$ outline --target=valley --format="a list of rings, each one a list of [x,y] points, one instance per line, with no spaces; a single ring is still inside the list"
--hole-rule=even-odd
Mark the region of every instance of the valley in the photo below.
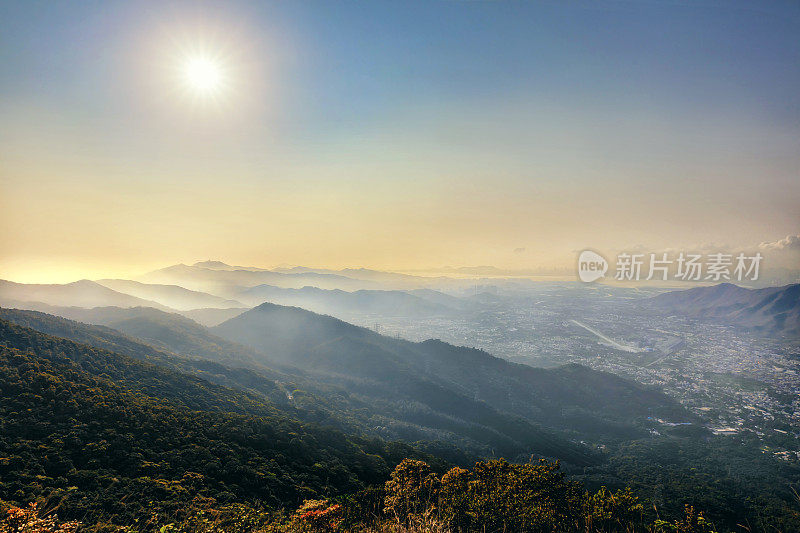
[[[404,454],[465,466],[479,459],[502,457],[521,464],[534,458],[562,461],[564,472],[590,487],[631,487],[645,496],[653,487],[654,468],[684,481],[657,482],[658,493],[647,497],[676,517],[683,497],[694,498],[719,521],[732,519],[717,500],[726,492],[708,478],[719,475],[739,491],[780,507],[787,497],[783,488],[800,479],[800,404],[794,392],[800,387],[800,344],[793,338],[686,315],[654,305],[662,295],[677,298],[682,293],[659,288],[633,288],[500,278],[475,280],[409,277],[399,274],[356,271],[365,280],[305,269],[282,272],[206,263],[158,271],[166,285],[112,279],[61,286],[0,285],[0,324],[6,324],[0,345],[25,352],[68,338],[61,353],[101,350],[107,362],[120,354],[209,387],[221,387],[207,399],[191,399],[195,409],[251,415],[251,404],[294,423],[325,427],[374,446],[404,446]],[[133,367],[121,373],[104,373],[101,377],[158,400],[160,388]],[[280,276],[322,276],[328,287],[273,287],[262,283],[266,277],[294,285],[297,278]],[[178,387],[169,386],[170,402],[190,400]],[[777,468],[774,478],[755,481],[764,468]],[[188,274],[187,288],[177,284],[175,273]],[[734,476],[730,468],[744,461],[749,465]],[[678,457],[692,457],[693,467],[676,462]],[[328,485],[317,494],[335,494],[337,489]],[[71,359],[86,366],[85,355]],[[205,326],[191,318],[204,316]],[[364,289],[362,282],[382,288]],[[248,308],[262,297],[268,301]]]

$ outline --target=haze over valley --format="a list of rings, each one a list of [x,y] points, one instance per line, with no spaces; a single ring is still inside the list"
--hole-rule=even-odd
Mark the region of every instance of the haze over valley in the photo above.
[[[662,447],[690,447],[703,475],[728,466],[705,464],[717,450],[740,446],[733,458],[782,467],[790,477],[800,456],[800,373],[799,284],[758,290],[714,283],[686,290],[662,286],[631,287],[515,277],[473,277],[421,276],[371,270],[321,271],[305,268],[234,267],[218,261],[166,267],[131,279],[109,279],[49,285],[0,282],[0,323],[5,329],[4,346],[15,347],[21,331],[38,332],[140,360],[259,398],[292,419],[415,446],[420,450],[462,465],[480,457],[501,457],[524,462],[531,456],[561,460],[567,473],[588,483],[622,483],[646,490],[647,469],[637,465],[643,455],[661,449],[652,467],[684,472],[684,466],[666,466],[670,456]],[[709,504],[720,521],[726,513]]]
[[[162,349],[189,356],[200,355],[259,361],[255,353],[267,354],[263,366],[281,365],[313,371],[305,357],[325,346],[336,354],[356,351],[371,360],[379,354],[400,352],[405,362],[419,349],[426,374],[440,376],[454,372],[454,368],[432,368],[430,339],[438,339],[467,354],[474,348],[516,364],[554,369],[572,364],[615,375],[661,390],[687,410],[665,424],[691,422],[713,433],[753,432],[768,442],[780,438],[800,423],[800,404],[793,393],[800,385],[800,354],[799,285],[754,290],[723,284],[680,290],[658,287],[629,288],[610,285],[534,281],[524,278],[460,278],[416,276],[363,269],[329,271],[298,267],[273,269],[231,266],[216,260],[189,265],[176,265],[141,275],[135,280],[89,280],[63,285],[30,285],[2,282],[0,300],[4,307],[35,310],[89,324],[108,326]],[[330,373],[353,364],[350,373],[363,369],[354,361],[346,363],[320,351],[315,362],[321,372]],[[483,400],[472,384],[461,392]],[[225,341],[238,343],[237,357],[230,354]],[[312,333],[317,322],[327,332],[318,339]],[[657,433],[665,428],[652,421],[647,431]],[[349,332],[343,341],[336,328]],[[474,363],[457,363],[474,371]],[[514,412],[513,401],[502,409]],[[326,344],[334,338],[341,346]]]

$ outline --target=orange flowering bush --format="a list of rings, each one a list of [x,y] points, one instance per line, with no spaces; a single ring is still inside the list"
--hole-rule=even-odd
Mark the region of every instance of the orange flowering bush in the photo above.
[[[75,521],[65,522],[59,523],[57,516],[53,515],[43,517],[39,515],[38,505],[32,502],[27,508],[13,507],[7,511],[5,518],[0,521],[0,533],[74,533],[81,524]]]
[[[297,509],[294,519],[294,523],[298,526],[301,531],[312,533],[325,533],[337,531],[342,521],[343,510],[339,504],[333,504],[332,506],[328,500],[306,500],[301,507]]]

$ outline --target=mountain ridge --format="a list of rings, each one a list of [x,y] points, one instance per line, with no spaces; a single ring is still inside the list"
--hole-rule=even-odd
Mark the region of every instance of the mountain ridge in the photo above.
[[[728,283],[723,283],[707,287],[698,287],[681,291],[672,291],[655,296],[649,301],[653,306],[701,319],[712,320],[769,334],[779,334],[800,338],[800,284],[792,284],[783,286],[751,289]]]
[[[447,389],[486,402],[496,408],[551,427],[591,427],[602,433],[600,419],[610,428],[632,418],[648,416],[648,409],[658,407],[668,416],[687,416],[685,411],[664,395],[615,376],[587,369],[585,373],[597,378],[592,386],[576,386],[574,371],[540,369],[510,362],[475,349],[454,346],[437,340],[430,340],[419,343],[390,338],[329,316],[323,316],[298,308],[266,303],[210,329],[213,333],[256,349],[273,360],[292,365],[309,372],[347,374],[352,378],[376,380],[389,390],[397,386],[392,375],[412,371],[417,377],[429,379]],[[381,378],[374,366],[383,364],[387,377]],[[592,388],[605,391],[592,396]],[[638,399],[634,404],[628,402],[634,397]],[[601,400],[606,392],[609,400]]]
[[[25,284],[0,279],[0,305],[9,306],[16,302],[25,302],[33,304],[42,304],[54,306],[66,306],[86,308],[105,306],[132,307],[143,306],[156,308],[164,310],[172,309],[157,302],[133,296],[104,286],[96,282],[85,279],[74,282],[63,284]]]
[[[243,301],[253,306],[268,302],[286,306],[299,307],[321,314],[327,314],[332,316],[345,315],[367,315],[371,314],[389,316],[427,316],[448,315],[454,311],[453,307],[441,303],[447,296],[439,292],[442,298],[438,301],[428,293],[418,294],[397,290],[362,289],[350,292],[337,289],[323,289],[311,286],[307,286],[297,289],[276,287],[262,284],[244,290],[237,296]]]
[[[199,291],[190,290],[175,284],[168,285],[162,284],[150,284],[124,279],[99,279],[96,283],[122,293],[128,294],[132,296],[157,302],[172,309],[183,311],[201,308],[246,308],[245,304],[235,300],[227,299]]]

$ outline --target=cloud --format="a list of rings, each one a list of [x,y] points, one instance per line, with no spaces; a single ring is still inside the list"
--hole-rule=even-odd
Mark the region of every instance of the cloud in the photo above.
[[[782,239],[770,242],[763,242],[759,244],[759,249],[767,251],[800,251],[800,234],[796,235],[789,235]]]

